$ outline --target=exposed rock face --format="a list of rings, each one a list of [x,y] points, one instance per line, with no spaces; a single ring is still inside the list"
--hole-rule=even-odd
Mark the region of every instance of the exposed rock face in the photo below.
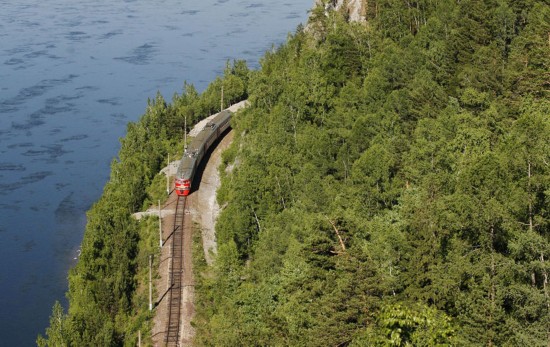
[[[324,6],[326,11],[333,10],[339,10],[344,7],[347,11],[349,16],[349,21],[360,22],[365,22],[364,9],[366,0],[315,0],[315,6],[321,5]]]

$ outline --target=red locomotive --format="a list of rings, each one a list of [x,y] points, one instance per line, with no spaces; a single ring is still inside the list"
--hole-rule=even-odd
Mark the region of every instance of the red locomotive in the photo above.
[[[202,159],[212,145],[230,126],[230,119],[232,114],[229,110],[224,110],[217,115],[209,122],[205,126],[193,140],[183,155],[176,174],[175,185],[176,195],[186,196],[190,193],[192,185],[192,181],[196,170]]]

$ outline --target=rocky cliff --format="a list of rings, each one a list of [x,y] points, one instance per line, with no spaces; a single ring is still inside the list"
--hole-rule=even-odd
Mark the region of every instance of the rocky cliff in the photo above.
[[[324,6],[326,11],[333,10],[337,10],[346,9],[350,21],[361,22],[365,21],[364,11],[366,4],[365,5],[366,0],[315,0],[315,6],[321,5]]]

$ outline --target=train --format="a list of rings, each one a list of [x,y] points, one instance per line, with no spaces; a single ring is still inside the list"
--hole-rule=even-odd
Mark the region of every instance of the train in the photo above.
[[[208,122],[185,150],[176,174],[175,183],[175,191],[178,196],[186,196],[190,194],[192,186],[193,179],[199,164],[212,145],[221,137],[230,126],[230,121],[232,113],[228,110],[224,110],[218,114]]]

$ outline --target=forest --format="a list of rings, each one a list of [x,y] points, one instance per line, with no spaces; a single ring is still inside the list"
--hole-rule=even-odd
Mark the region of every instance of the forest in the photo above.
[[[550,8],[546,1],[474,0],[452,1],[412,1],[380,0],[367,2],[366,23],[348,23],[346,12],[325,13],[322,7],[313,10],[307,28],[299,28],[284,45],[264,56],[259,70],[251,72],[248,90],[251,107],[234,118],[235,141],[224,157],[224,180],[217,199],[224,209],[217,223],[218,256],[214,269],[204,268],[199,288],[196,345],[211,346],[548,346],[550,342],[550,305],[548,276],[550,271]]]
[[[111,177],[99,202],[90,210],[79,263],[69,274],[69,309],[67,313],[56,303],[45,337],[38,337],[39,346],[135,346],[137,329],[145,329],[151,317],[145,305],[143,282],[147,256],[155,251],[155,219],[138,224],[129,214],[151,203],[162,193],[162,182],[156,174],[167,154],[181,154],[184,117],[190,125],[219,107],[221,84],[231,102],[249,98],[250,106],[231,120],[236,139],[223,156],[222,181],[217,200],[223,208],[216,227],[218,254],[211,268],[196,253],[196,346],[548,346],[550,342],[550,42],[550,6],[547,1],[527,0],[374,0],[365,2],[365,23],[350,23],[346,11],[327,12],[320,6],[312,10],[308,24],[297,28],[284,44],[266,53],[258,70],[248,70],[242,60],[227,65],[225,73],[199,95],[190,84],[168,104],[160,95],[151,101],[141,121],[129,125],[118,158],[112,162]]]
[[[223,75],[212,82],[203,93],[199,94],[193,86],[185,83],[181,95],[175,94],[170,104],[159,94],[149,102],[146,111],[138,122],[128,124],[126,136],[121,139],[121,147],[117,158],[112,160],[110,178],[104,188],[102,196],[87,213],[87,223],[81,247],[81,255],[75,268],[71,269],[68,276],[69,288],[67,295],[70,307],[66,313],[59,301],[55,303],[45,337],[38,335],[37,346],[91,346],[136,346],[140,332],[144,345],[152,345],[150,332],[154,311],[148,310],[148,290],[149,256],[153,257],[153,267],[158,268],[160,251],[158,241],[158,217],[149,217],[139,222],[132,217],[133,213],[145,210],[159,200],[166,201],[165,176],[158,171],[166,165],[167,157],[181,157],[184,146],[184,131],[188,132],[193,125],[210,114],[218,111],[220,106],[220,92],[223,85],[226,102],[236,102],[246,98],[246,88],[249,71],[244,61],[237,61],[227,65]],[[155,291],[154,298],[158,298],[162,294]]]

